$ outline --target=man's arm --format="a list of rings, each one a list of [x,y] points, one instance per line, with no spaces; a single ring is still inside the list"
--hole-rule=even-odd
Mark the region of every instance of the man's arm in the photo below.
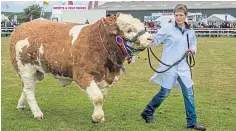
[[[193,34],[192,32],[191,36],[189,40],[190,45],[190,49],[194,55],[195,53],[196,55],[197,49],[197,40],[195,32],[193,30]]]
[[[153,42],[153,46],[157,46],[163,42],[164,42],[167,36],[168,29],[167,26],[162,27],[156,34],[154,34],[152,38]]]

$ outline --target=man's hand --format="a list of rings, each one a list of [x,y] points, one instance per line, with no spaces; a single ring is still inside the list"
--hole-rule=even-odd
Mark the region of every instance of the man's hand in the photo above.
[[[194,50],[190,48],[191,49],[186,50],[191,52],[188,53],[188,54],[190,57],[192,53],[194,56],[195,52]]]

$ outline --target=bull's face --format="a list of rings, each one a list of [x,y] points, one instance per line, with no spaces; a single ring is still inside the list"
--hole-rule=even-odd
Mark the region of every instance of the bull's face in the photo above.
[[[132,47],[136,49],[135,52],[138,52],[143,50],[146,48],[151,46],[152,41],[149,39],[147,39],[152,37],[150,33],[146,32],[145,29],[144,24],[139,20],[135,18],[134,18],[130,15],[119,13],[117,13],[116,18],[117,16],[117,20],[116,23],[118,27],[119,31],[123,36],[126,43],[127,44]]]

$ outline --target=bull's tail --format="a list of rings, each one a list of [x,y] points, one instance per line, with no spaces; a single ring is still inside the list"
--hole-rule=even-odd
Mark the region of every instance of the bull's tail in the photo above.
[[[15,71],[19,70],[17,68],[16,54],[15,51],[16,38],[15,40],[15,32],[14,30],[11,34],[10,38],[9,39],[9,51],[11,64],[12,64]]]

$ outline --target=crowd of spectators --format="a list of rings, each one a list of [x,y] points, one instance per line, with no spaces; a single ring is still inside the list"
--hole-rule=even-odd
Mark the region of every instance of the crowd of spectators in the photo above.
[[[9,36],[10,34],[14,29],[16,27],[20,24],[19,23],[15,23],[8,21],[1,21],[1,27],[2,31],[1,29],[1,35]]]
[[[236,22],[234,22],[224,21],[219,24],[215,23],[217,22],[215,21],[211,22],[208,22],[210,23],[206,24],[202,22],[202,23],[199,22],[198,24],[192,23],[191,24],[189,23],[192,28],[236,28]]]

